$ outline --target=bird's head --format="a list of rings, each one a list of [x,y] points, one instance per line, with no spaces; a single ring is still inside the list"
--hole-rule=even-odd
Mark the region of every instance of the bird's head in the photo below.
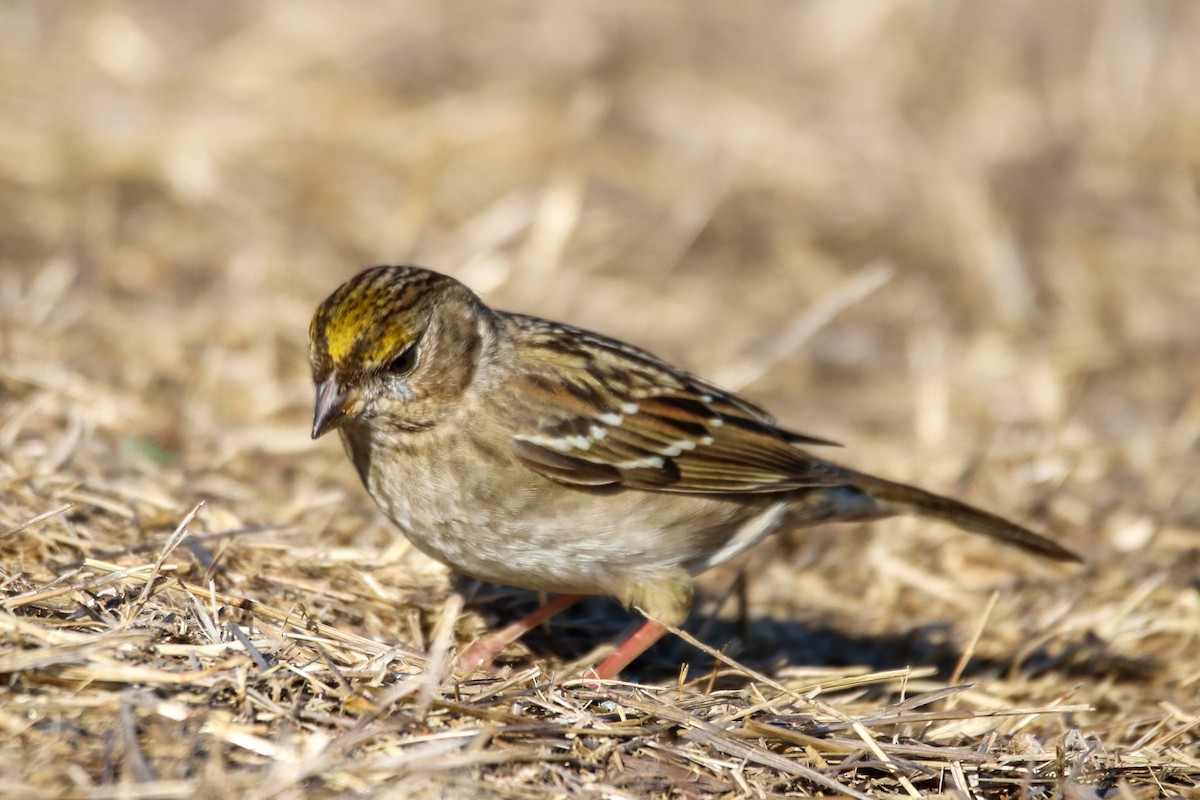
[[[316,310],[310,326],[310,360],[316,392],[312,433],[313,439],[345,424],[368,421],[400,430],[418,430],[432,427],[452,409],[474,377],[485,336],[490,329],[492,313],[461,283],[445,275],[411,266],[383,266],[367,269],[340,286]]]

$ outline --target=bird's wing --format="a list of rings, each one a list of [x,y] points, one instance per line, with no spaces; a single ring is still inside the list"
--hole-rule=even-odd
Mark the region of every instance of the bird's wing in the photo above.
[[[528,468],[563,483],[594,486],[614,485],[663,491],[705,493],[755,493],[847,484],[848,473],[803,451],[798,445],[834,443],[781,429],[769,414],[735,395],[669,365],[644,351],[594,334],[527,317],[514,317],[522,366],[507,382],[505,417],[514,421],[511,444],[516,458]]]

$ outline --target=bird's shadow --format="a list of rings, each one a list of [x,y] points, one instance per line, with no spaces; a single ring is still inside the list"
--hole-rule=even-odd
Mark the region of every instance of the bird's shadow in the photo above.
[[[963,629],[950,619],[917,625],[888,634],[858,634],[820,623],[760,617],[738,621],[717,615],[701,603],[683,627],[704,644],[726,653],[744,666],[771,676],[786,667],[863,667],[876,671],[916,667],[934,667],[940,680],[950,679],[962,657]],[[1144,680],[1161,668],[1151,657],[1136,659],[1114,652],[1102,639],[1086,633],[1071,641],[1052,638],[999,659],[973,655],[957,679],[965,683],[1015,676],[1030,678],[1050,673],[1072,678]],[[582,658],[603,644],[620,638],[632,624],[645,621],[638,613],[624,610],[608,598],[591,597],[526,635],[521,641],[531,655],[517,656],[514,663],[544,658],[567,662]],[[717,667],[714,658],[675,636],[666,636],[626,669],[621,678],[648,683],[672,681],[679,675],[681,664],[688,663],[692,677]],[[468,606],[481,612],[495,627],[509,623],[537,608],[538,598],[530,591],[476,584],[466,587],[468,595],[475,594]]]

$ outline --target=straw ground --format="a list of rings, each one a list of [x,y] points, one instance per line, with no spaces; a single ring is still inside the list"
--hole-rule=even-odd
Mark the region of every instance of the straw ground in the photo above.
[[[1195,797],[1200,786],[1200,325],[1200,48],[1200,8],[1189,2],[836,3],[403,3],[110,3],[9,2],[0,13],[0,796],[13,797],[779,797],[784,796]],[[624,681],[591,690],[579,678],[629,618],[600,598],[531,636],[494,669],[464,677],[448,669],[452,653],[535,602],[522,592],[457,582],[410,547],[374,509],[334,441],[309,442],[305,326],[317,301],[361,266],[411,260],[458,275],[499,306],[566,320],[628,339],[746,392],[794,428],[845,442],[844,462],[960,496],[1044,530],[1087,555],[1084,567],[1047,565],[943,527],[907,520],[784,534],[701,579],[699,605],[683,631],[638,661]]]

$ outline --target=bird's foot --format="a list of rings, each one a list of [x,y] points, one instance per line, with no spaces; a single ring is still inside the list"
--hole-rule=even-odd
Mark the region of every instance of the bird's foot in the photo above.
[[[560,595],[524,617],[499,630],[488,633],[476,642],[458,657],[456,666],[460,670],[468,673],[477,669],[490,667],[500,652],[527,633],[581,600],[583,595]]]

